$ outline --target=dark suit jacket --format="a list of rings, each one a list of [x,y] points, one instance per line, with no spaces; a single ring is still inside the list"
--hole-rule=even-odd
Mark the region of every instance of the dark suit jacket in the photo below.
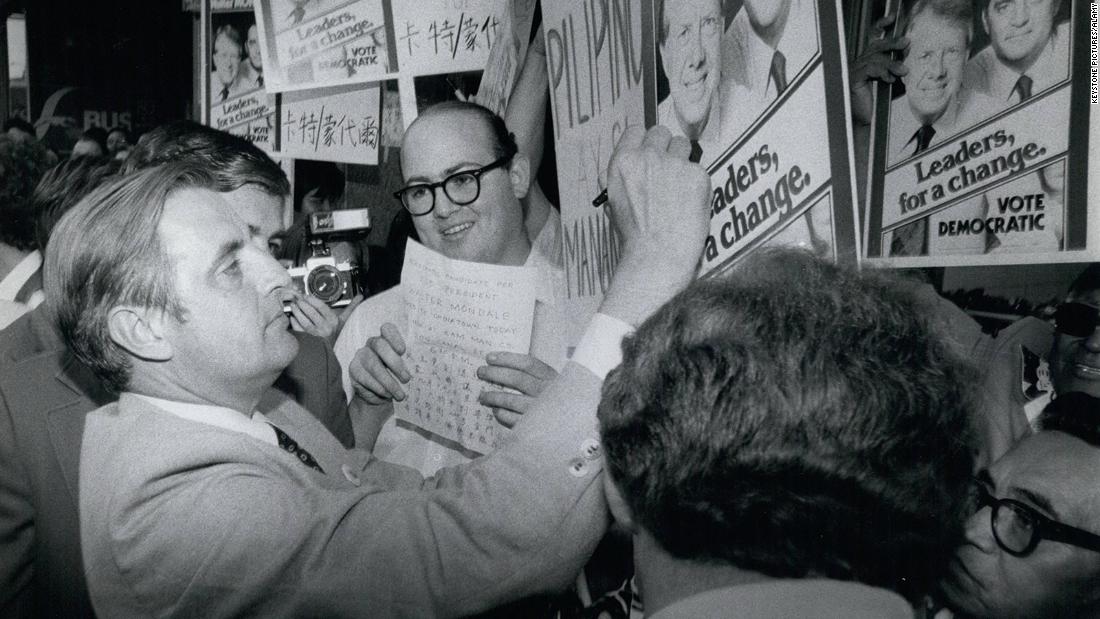
[[[77,495],[78,467],[85,414],[115,399],[86,366],[65,350],[41,308],[25,315],[0,333],[0,617],[92,616],[81,561]],[[299,334],[300,352],[275,385],[307,408],[347,447],[354,439],[347,415],[339,365],[330,347],[321,339]]]

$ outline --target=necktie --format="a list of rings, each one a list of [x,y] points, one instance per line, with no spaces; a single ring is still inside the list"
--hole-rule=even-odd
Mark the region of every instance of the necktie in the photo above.
[[[699,163],[701,159],[702,154],[702,150],[700,145],[697,140],[690,140],[691,149],[689,157],[689,161],[695,163]]]
[[[1017,94],[1020,102],[1026,101],[1032,94],[1032,87],[1033,83],[1031,78],[1026,75],[1021,75],[1017,81],[1013,89],[1013,93]]]
[[[913,154],[918,154],[926,150],[929,146],[936,132],[934,128],[930,125],[922,125],[914,134],[909,142],[916,142],[916,147]]]
[[[324,474],[323,470],[311,454],[303,448],[295,441],[279,428],[273,424],[269,424],[275,432],[279,447],[296,457],[304,464]]]
[[[227,99],[229,90],[227,86],[223,86],[223,87],[220,91],[220,101],[224,102]]]
[[[264,78],[262,73],[258,75],[257,80],[257,87],[259,88],[263,88],[264,84]]]
[[[788,85],[785,67],[785,56],[777,50],[773,56],[770,69],[770,76],[776,87],[777,92],[777,96],[782,94]]]

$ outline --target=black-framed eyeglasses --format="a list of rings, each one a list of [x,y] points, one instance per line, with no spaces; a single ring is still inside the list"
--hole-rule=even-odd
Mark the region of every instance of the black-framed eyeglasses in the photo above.
[[[480,194],[480,176],[511,161],[510,155],[498,159],[480,168],[458,172],[449,176],[438,182],[412,184],[394,193],[394,195],[413,216],[426,215],[434,209],[435,204],[436,188],[441,187],[449,200],[456,205],[461,206],[469,204],[477,200]]]
[[[1082,303],[1074,302],[1066,302],[1057,306],[1054,317],[1056,330],[1061,333],[1076,337],[1089,337],[1100,323],[1100,310],[1096,307]]]
[[[1052,520],[1024,503],[1013,499],[993,497],[983,483],[978,483],[978,509],[987,506],[991,506],[990,523],[994,537],[1001,548],[1012,555],[1020,557],[1028,555],[1036,548],[1040,541],[1045,539],[1064,543],[1094,551],[1100,552],[1100,535],[1096,534]]]

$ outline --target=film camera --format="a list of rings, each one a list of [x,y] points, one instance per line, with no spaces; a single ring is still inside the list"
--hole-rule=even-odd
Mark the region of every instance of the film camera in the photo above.
[[[302,265],[287,268],[295,288],[301,293],[315,297],[332,307],[345,307],[359,291],[359,267],[351,241],[366,234],[370,227],[369,210],[364,208],[311,213],[309,224],[309,256]]]

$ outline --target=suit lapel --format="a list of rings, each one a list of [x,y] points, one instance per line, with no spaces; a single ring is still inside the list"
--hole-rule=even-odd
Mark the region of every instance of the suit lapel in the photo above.
[[[114,400],[113,396],[104,389],[99,380],[89,368],[78,361],[69,352],[62,354],[60,369],[54,378],[69,390],[47,413],[47,426],[54,453],[62,472],[69,492],[75,503],[78,499],[79,464],[84,423],[87,413]]]

